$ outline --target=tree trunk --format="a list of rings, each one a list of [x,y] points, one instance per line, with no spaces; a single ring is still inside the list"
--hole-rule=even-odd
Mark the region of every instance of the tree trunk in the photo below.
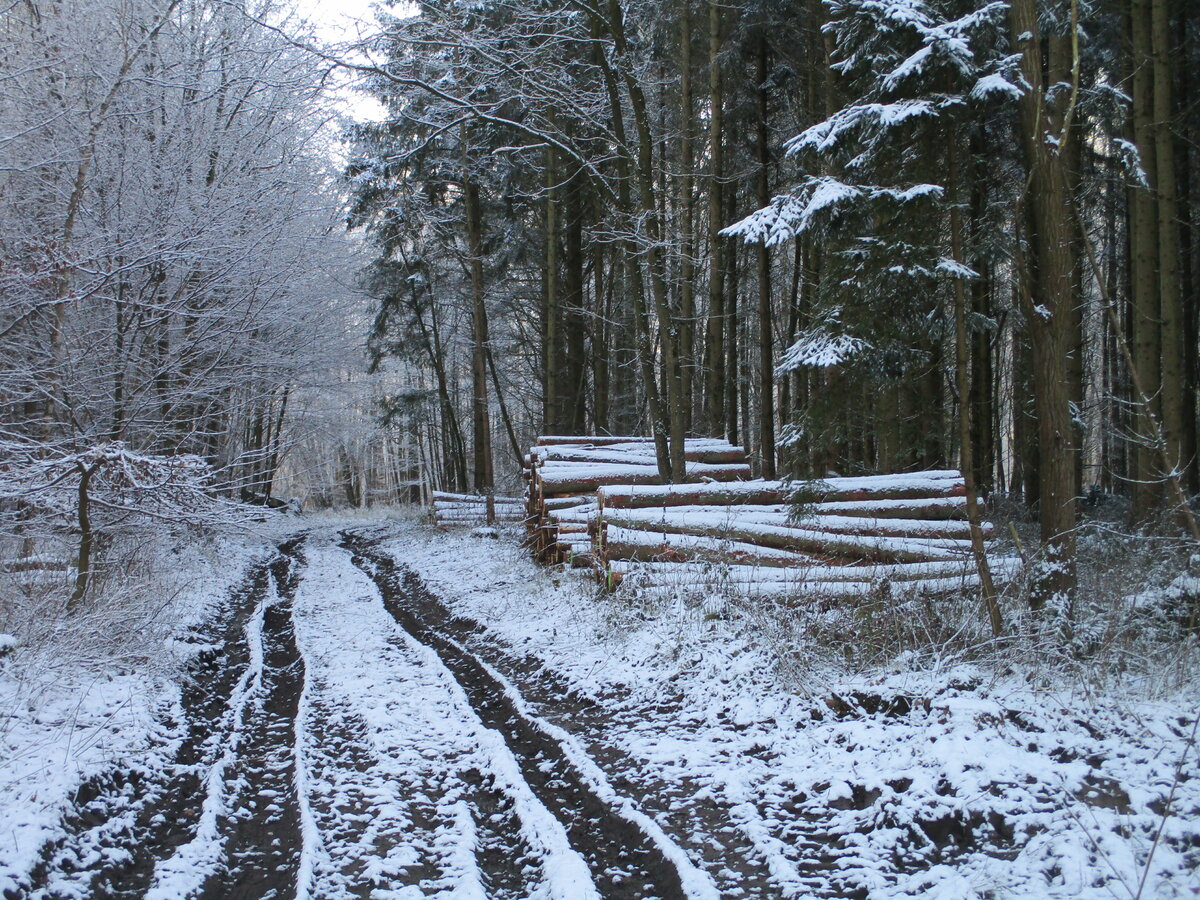
[[[1139,437],[1135,451],[1133,512],[1136,521],[1145,521],[1158,508],[1161,497],[1155,477],[1158,467],[1152,440],[1151,416],[1161,412],[1160,400],[1162,351],[1161,344],[1158,274],[1158,223],[1152,189],[1158,182],[1153,118],[1154,98],[1150,0],[1130,0],[1130,23],[1133,54],[1132,95],[1133,136],[1150,189],[1134,186],[1129,197],[1129,221],[1132,341],[1134,361],[1153,404],[1151,408],[1137,407],[1135,431]]]
[[[972,551],[980,579],[985,607],[993,635],[998,636],[1002,631],[1001,615],[985,549],[978,498],[972,438],[969,360],[969,336],[966,322],[967,304],[966,288],[960,276],[954,279],[955,377],[959,403],[960,468],[963,475]],[[951,252],[954,262],[965,264],[961,210],[957,202],[959,174],[957,136],[951,133],[948,150],[948,201],[950,209]]]
[[[602,29],[608,27],[619,51],[623,54],[625,49],[622,14],[619,2],[609,0],[608,17],[592,16],[592,33],[596,41],[593,58],[603,73],[609,101],[610,122],[617,140],[617,201],[626,231],[619,244],[619,251],[624,261],[627,286],[633,298],[632,311],[636,345],[645,394],[654,433],[658,468],[664,480],[670,480],[674,462],[668,437],[669,426],[658,388],[653,349],[650,339],[645,300],[645,287],[636,245],[632,236],[640,213],[645,215],[647,195],[652,219],[656,219],[651,185],[646,184],[647,177],[652,177],[645,164],[645,155],[652,152],[645,120],[644,97],[638,92],[642,100],[639,118],[639,159],[636,164],[629,152],[630,145],[624,123],[624,106],[619,95],[618,76],[608,56],[601,48]],[[640,211],[632,202],[630,183],[637,168],[642,202]],[[637,86],[626,72],[625,85],[637,91]]]
[[[739,436],[738,413],[739,404],[738,377],[739,318],[738,301],[739,290],[738,243],[729,240],[723,247],[725,260],[724,268],[725,276],[724,280],[725,296],[724,304],[725,322],[724,348],[725,352],[725,421],[724,426],[727,439],[737,445]],[[726,214],[731,221],[736,207],[737,183],[730,182],[722,193],[726,206]],[[745,435],[746,444],[749,445],[749,435]]]
[[[1172,52],[1170,0],[1151,0],[1151,44],[1153,64],[1153,124],[1157,182],[1154,186],[1157,212],[1160,335],[1162,359],[1161,372],[1161,421],[1168,447],[1181,448],[1184,429],[1185,385],[1183,342],[1183,304],[1181,290],[1179,256],[1180,247],[1179,214],[1174,136],[1172,130],[1175,114],[1173,95],[1171,56]],[[1171,459],[1171,469],[1157,474],[1164,478],[1170,471],[1194,465],[1194,460]]]
[[[680,175],[678,180],[680,220],[679,358],[684,425],[685,432],[692,429],[694,398],[696,311],[695,305],[694,224],[693,179],[695,163],[694,158],[692,70],[691,51],[692,39],[691,0],[680,0]]]
[[[1013,46],[1020,48],[1020,69],[1028,87],[1019,102],[1019,123],[1028,179],[1027,202],[1030,243],[1037,296],[1024,306],[1032,343],[1034,395],[1038,413],[1038,441],[1040,460],[1040,527],[1044,558],[1036,573],[1030,602],[1036,610],[1052,602],[1069,621],[1076,581],[1075,549],[1076,500],[1073,490],[1075,462],[1065,354],[1074,292],[1074,263],[1068,175],[1060,146],[1067,133],[1058,136],[1058,148],[1051,148],[1046,129],[1058,119],[1046,105],[1044,75],[1036,0],[1013,0],[1008,11]]]
[[[724,338],[726,326],[724,291],[725,258],[720,235],[723,219],[723,92],[722,72],[719,57],[721,46],[721,3],[717,0],[709,0],[708,8],[709,42],[709,90],[710,106],[709,127],[708,244],[708,312],[705,347],[705,391],[706,429],[708,434],[718,436],[725,433],[725,411],[726,399]]]
[[[774,333],[771,291],[771,274],[770,249],[761,241],[756,247],[758,284],[759,358],[759,447],[762,477],[773,480],[776,476],[774,369]],[[769,154],[767,121],[768,111],[766,82],[769,75],[769,50],[765,33],[760,33],[756,59],[756,110],[757,202],[760,209],[769,206],[770,198],[768,174]]]
[[[486,359],[489,338],[484,293],[484,280],[482,250],[482,226],[478,187],[467,175],[463,185],[472,303],[472,372],[474,488],[488,497],[487,522],[494,523],[494,473],[488,398]]]
[[[560,403],[558,378],[559,356],[558,324],[560,319],[558,280],[558,202],[556,157],[553,147],[546,150],[545,196],[545,249],[543,331],[543,433],[555,434],[560,432]]]
[[[564,280],[565,363],[562,390],[564,401],[562,423],[570,434],[584,433],[586,414],[586,349],[584,295],[584,255],[582,242],[583,210],[583,178],[580,172],[565,186],[567,217],[565,225]]]
[[[86,595],[91,575],[91,562],[93,551],[93,533],[90,518],[90,502],[89,493],[90,481],[99,468],[101,463],[97,462],[89,466],[79,464],[80,479],[77,498],[77,518],[80,535],[76,579],[73,592],[68,602],[68,611],[73,611]]]
[[[593,419],[595,433],[605,434],[609,430],[610,366],[612,347],[613,322],[612,293],[613,278],[611,273],[606,284],[604,244],[595,239],[592,243],[593,307],[599,314],[594,319],[592,343]],[[603,205],[599,193],[593,192],[593,202],[597,227],[602,223]]]

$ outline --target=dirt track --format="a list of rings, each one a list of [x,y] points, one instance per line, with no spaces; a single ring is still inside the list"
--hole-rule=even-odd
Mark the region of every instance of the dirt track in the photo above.
[[[411,639],[436,654],[423,664],[444,667],[467,702],[461,713],[501,738],[503,752],[515,760],[519,784],[507,783],[482,763],[445,758],[444,771],[406,788],[403,825],[389,822],[378,798],[389,762],[371,742],[369,727],[347,697],[338,697],[322,684],[312,682],[292,611],[298,587],[308,575],[303,537],[281,544],[275,557],[255,568],[221,608],[217,619],[194,639],[203,647],[191,664],[182,698],[185,721],[176,724],[177,744],[161,747],[143,767],[114,769],[82,786],[66,824],[67,837],[47,846],[29,889],[10,896],[119,898],[166,897],[239,898],[369,896],[378,886],[430,895],[445,881],[444,867],[427,855],[389,868],[380,862],[395,853],[395,844],[424,833],[431,844],[448,830],[464,829],[475,860],[469,865],[485,898],[527,897],[538,884],[555,885],[545,847],[530,839],[529,803],[545,808],[585,866],[592,884],[579,886],[580,896],[674,900],[690,896],[677,863],[685,855],[663,832],[649,833],[632,800],[598,786],[595,764],[567,750],[554,726],[530,712],[530,704],[489,662],[463,644],[475,627],[452,617],[416,576],[381,553],[365,537],[343,532],[340,545],[375,588],[398,633],[388,641],[398,649]],[[558,713],[588,715],[586,704],[566,696]],[[359,848],[354,856],[322,853],[323,844]],[[450,801],[471,820],[453,822],[445,814]],[[383,695],[407,690],[400,683],[378,686]],[[551,895],[576,896],[560,886]]]

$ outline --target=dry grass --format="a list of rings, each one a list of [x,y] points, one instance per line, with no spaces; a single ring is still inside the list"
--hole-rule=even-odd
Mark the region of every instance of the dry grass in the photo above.
[[[994,638],[978,589],[953,595],[900,595],[885,584],[856,601],[810,602],[747,599],[745,587],[723,581],[718,566],[700,583],[681,585],[672,598],[656,599],[618,594],[607,611],[608,628],[616,634],[651,619],[668,625],[680,647],[694,639],[708,618],[737,619],[769,653],[784,685],[804,691],[817,671],[865,675],[887,670],[935,673],[966,664],[997,677],[1019,677],[1036,687],[1063,688],[1096,695],[1122,689],[1147,697],[1166,697],[1200,684],[1200,635],[1194,617],[1200,597],[1186,593],[1189,586],[1200,592],[1200,577],[1186,584],[1191,546],[1165,526],[1133,532],[1119,528],[1112,517],[1095,517],[1079,529],[1078,589],[1071,615],[1030,612],[1029,566],[1022,577],[1004,586],[1000,598],[1006,632]],[[1036,527],[1021,515],[1012,520],[1025,552],[1036,545]],[[1015,555],[1018,550],[1010,537],[998,552]],[[1000,520],[999,534],[1009,535],[1008,522]]]

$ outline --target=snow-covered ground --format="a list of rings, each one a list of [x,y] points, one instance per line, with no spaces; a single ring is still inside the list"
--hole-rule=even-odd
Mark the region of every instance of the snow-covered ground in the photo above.
[[[263,534],[177,545],[176,584],[123,662],[98,650],[49,659],[46,648],[19,647],[0,664],[3,756],[0,760],[0,893],[46,897],[109,896],[96,885],[123,885],[120,896],[265,895],[392,898],[629,897],[1110,898],[1192,897],[1200,891],[1200,780],[1194,696],[1148,698],[1137,690],[1100,694],[1016,664],[1003,671],[954,661],[855,670],[827,662],[781,671],[783,631],[736,602],[613,599],[577,575],[536,567],[505,530],[496,538],[432,530],[412,520],[280,520]],[[205,653],[213,684],[180,686],[185,667]],[[108,771],[95,797],[75,791]]]
[[[275,549],[267,536],[240,532],[214,536],[156,534],[147,538],[156,571],[106,599],[107,606],[87,605],[73,616],[59,615],[53,629],[33,627],[34,644],[16,647],[7,659],[0,661],[0,822],[0,895],[16,890],[23,876],[37,864],[44,844],[62,834],[62,821],[80,784],[114,766],[150,763],[180,739],[180,676],[186,662],[201,648],[186,636],[208,618],[253,561]]]
[[[1193,695],[1151,701],[1130,693],[1100,696],[1053,680],[1035,691],[1017,670],[1004,674],[949,662],[938,669],[910,671],[902,662],[888,671],[846,674],[833,667],[781,677],[775,664],[778,654],[752,616],[725,608],[719,616],[694,603],[635,604],[598,596],[593,585],[535,567],[507,535],[494,542],[463,533],[428,536],[407,530],[384,546],[417,570],[458,613],[481,623],[514,653],[530,656],[571,688],[601,701],[610,714],[588,737],[597,745],[612,744],[629,760],[628,776],[648,784],[684,785],[682,807],[712,797],[729,810],[733,824],[770,869],[772,883],[782,896],[970,897],[1191,897],[1200,892],[1200,758],[1194,726],[1200,701]]]

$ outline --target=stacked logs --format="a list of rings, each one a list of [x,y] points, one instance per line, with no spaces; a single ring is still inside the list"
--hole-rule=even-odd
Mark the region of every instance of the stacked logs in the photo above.
[[[653,439],[642,437],[582,436],[542,436],[526,457],[526,521],[534,557],[545,564],[565,562],[577,567],[591,567],[598,563],[588,531],[588,521],[572,513],[580,507],[595,506],[596,492],[604,486],[661,485]],[[719,439],[698,438],[685,441],[686,474],[689,481],[730,482],[751,477],[744,449]]]
[[[971,546],[964,484],[958,471],[927,472],[788,483],[761,481],[672,485],[602,485],[594,501],[558,512],[559,528],[587,529],[589,541],[586,553],[607,585],[614,587],[626,581],[641,593],[662,594],[719,583],[748,596],[799,596],[837,599],[865,595],[887,581],[893,592],[915,590],[937,593],[979,584]],[[998,582],[1012,576],[1021,563],[1016,558],[991,558],[991,569]],[[984,537],[991,537],[992,525],[983,523]]]
[[[471,494],[459,494],[440,491],[432,491],[431,517],[434,525],[441,526],[475,526],[487,523],[487,496]],[[499,522],[518,522],[524,520],[523,501],[519,498],[495,496],[494,500],[495,520]]]

